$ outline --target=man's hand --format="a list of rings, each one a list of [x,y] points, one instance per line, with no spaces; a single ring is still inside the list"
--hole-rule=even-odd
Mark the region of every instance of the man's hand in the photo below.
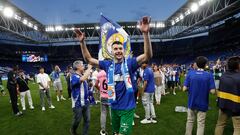
[[[150,30],[150,24],[151,18],[150,17],[144,16],[140,22],[140,29],[142,33],[148,33]]]
[[[185,91],[183,92],[187,91],[188,88],[185,86],[183,86],[182,91]]]
[[[92,69],[92,65],[90,64],[88,64],[88,69]]]
[[[85,38],[85,33],[81,32],[79,28],[78,29],[74,29],[74,32],[79,40],[81,41],[79,42],[83,42],[84,41],[86,37]]]

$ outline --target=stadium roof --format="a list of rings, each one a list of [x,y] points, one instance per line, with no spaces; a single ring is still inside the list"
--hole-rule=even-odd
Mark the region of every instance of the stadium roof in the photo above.
[[[153,40],[152,41],[158,42],[164,39],[169,39],[176,38],[207,32],[211,29],[221,24],[225,23],[225,21],[234,18],[239,18],[240,8],[240,0],[189,0],[184,4],[165,20],[161,21],[153,21],[150,25],[152,28],[150,33]],[[99,28],[98,23],[82,23],[70,24],[58,25],[60,24],[52,25],[44,25],[25,12],[9,2],[5,0],[5,2],[0,3],[0,30],[1,34],[0,37],[0,41],[29,43],[34,44],[52,44],[50,45],[59,44],[71,44],[77,42],[74,38],[75,36],[72,31],[73,28],[80,28],[87,33],[88,37],[88,42],[95,43],[99,43]],[[142,37],[137,25],[136,20],[131,22],[120,22],[120,24],[128,33],[131,37],[132,42],[142,42]]]

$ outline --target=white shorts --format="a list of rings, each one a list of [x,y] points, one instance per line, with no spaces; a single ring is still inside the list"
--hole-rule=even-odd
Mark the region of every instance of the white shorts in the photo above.
[[[54,90],[58,91],[56,90],[62,90],[62,83],[58,81],[53,83]]]

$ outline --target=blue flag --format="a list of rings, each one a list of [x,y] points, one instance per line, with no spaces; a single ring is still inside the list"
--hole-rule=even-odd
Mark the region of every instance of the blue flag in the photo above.
[[[101,14],[100,25],[100,30],[101,34],[100,38],[99,51],[98,58],[99,60],[108,59],[113,59],[113,56],[111,52],[112,48],[112,43],[116,41],[118,41],[122,43],[124,48],[125,53],[125,57],[128,57],[131,52],[130,37],[122,27],[117,23],[109,19],[102,15]]]

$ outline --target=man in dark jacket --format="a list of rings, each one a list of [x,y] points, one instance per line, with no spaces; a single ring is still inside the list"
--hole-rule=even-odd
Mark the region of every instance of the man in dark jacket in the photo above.
[[[239,55],[238,57],[231,57],[228,61],[228,71],[221,76],[220,81],[218,96],[218,100],[219,114],[217,124],[216,123],[215,135],[223,135],[224,127],[226,126],[228,117],[231,117],[233,123],[234,131],[233,135],[240,135],[240,59]]]
[[[17,103],[17,82],[16,80],[17,76],[18,66],[14,66],[12,71],[9,72],[8,75],[7,88],[9,92],[11,102],[12,106],[13,112],[16,116],[20,116],[23,114],[21,113],[23,112],[19,111]]]

